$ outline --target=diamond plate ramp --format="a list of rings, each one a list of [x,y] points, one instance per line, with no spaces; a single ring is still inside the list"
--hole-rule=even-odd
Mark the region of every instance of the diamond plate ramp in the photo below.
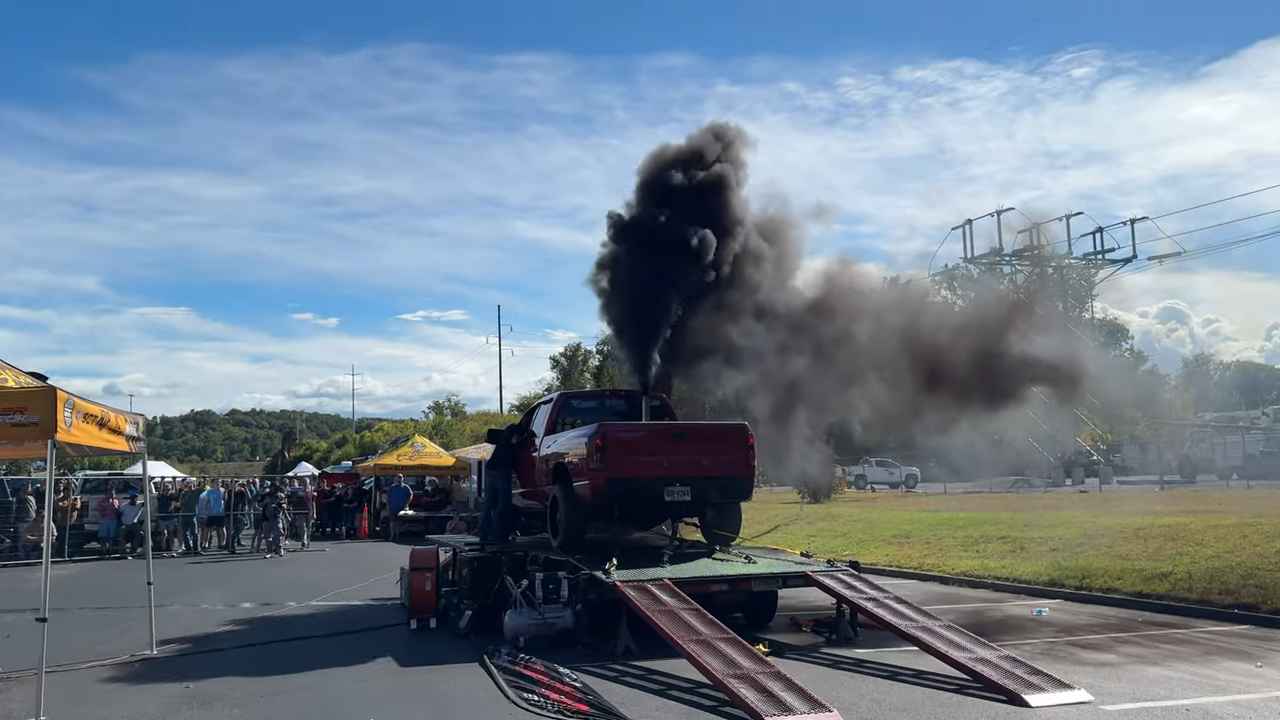
[[[667,580],[620,582],[616,585],[627,604],[683,655],[701,673],[732,700],[737,707],[756,720],[841,720],[839,713],[779,669]]]
[[[839,601],[846,603],[925,652],[1013,701],[1029,707],[1040,707],[1090,702],[1094,699],[1089,693],[955,625],[938,617],[859,574],[852,572],[807,573],[814,585]]]

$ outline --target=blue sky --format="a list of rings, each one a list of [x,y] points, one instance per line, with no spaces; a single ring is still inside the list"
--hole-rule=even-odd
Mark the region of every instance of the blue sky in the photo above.
[[[644,3],[615,9],[588,3],[169,3],[32,4],[0,11],[0,218],[0,247],[20,269],[17,282],[0,289],[0,357],[119,403],[129,391],[148,413],[251,405],[341,410],[349,362],[365,372],[362,404],[371,413],[408,414],[444,392],[457,391],[477,406],[497,402],[493,306],[502,302],[516,352],[506,362],[509,395],[538,383],[548,353],[574,335],[589,339],[602,330],[584,280],[608,210],[626,199],[635,165],[648,149],[718,117],[741,123],[754,138],[752,202],[786,206],[807,221],[811,264],[848,254],[880,273],[919,274],[946,227],[1003,203],[1040,218],[1085,208],[1102,222],[1168,210],[1275,182],[1280,152],[1272,120],[1280,110],[1280,24],[1264,3],[1181,3],[1075,3],[1029,11],[1019,3]],[[1266,245],[1114,281],[1102,298],[1168,367],[1184,352],[1206,349],[1228,355],[1280,361],[1276,303],[1277,246]],[[1163,228],[1172,232],[1280,207],[1280,193],[1265,193],[1172,219]],[[1238,235],[1273,226],[1272,218],[1226,228]],[[1234,235],[1192,235],[1189,246]]]

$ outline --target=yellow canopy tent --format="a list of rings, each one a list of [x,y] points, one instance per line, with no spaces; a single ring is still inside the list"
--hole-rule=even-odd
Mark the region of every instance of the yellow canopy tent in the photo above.
[[[362,476],[388,475],[397,473],[408,475],[460,475],[468,473],[470,468],[469,463],[455,457],[425,437],[419,434],[412,434],[401,443],[367,461],[356,466],[356,470]]]
[[[44,490],[44,521],[42,544],[42,601],[40,618],[43,638],[38,686],[37,718],[44,717],[45,686],[51,569],[52,505],[57,449],[61,448],[70,455],[79,456],[141,453],[143,457],[143,485],[146,496],[145,507],[151,508],[151,488],[146,473],[145,416],[90,401],[43,381],[0,360],[0,460],[46,458],[47,478]],[[156,653],[152,554],[151,549],[151,523],[149,517],[145,523],[146,575],[149,602],[151,653]]]

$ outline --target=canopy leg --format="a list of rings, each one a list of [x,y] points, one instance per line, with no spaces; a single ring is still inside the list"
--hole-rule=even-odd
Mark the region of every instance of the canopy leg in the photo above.
[[[148,598],[148,605],[150,654],[157,654],[157,644],[155,615],[152,537],[152,522],[151,511],[153,504],[152,489],[148,469],[148,454],[144,451],[142,457],[142,481],[144,492],[144,534],[146,577],[146,586]]]
[[[51,544],[53,527],[52,512],[52,503],[56,458],[56,442],[50,438],[47,448],[47,476],[44,492],[44,520],[42,530],[42,594],[41,613],[35,620],[42,624],[42,639],[38,683],[38,696],[36,720],[45,719],[46,675],[52,552]]]

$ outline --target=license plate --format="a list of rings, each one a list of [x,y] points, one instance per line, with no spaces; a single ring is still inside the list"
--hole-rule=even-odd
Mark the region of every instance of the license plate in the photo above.
[[[664,499],[668,502],[687,502],[692,500],[692,494],[691,487],[685,486],[669,486],[664,488]]]

